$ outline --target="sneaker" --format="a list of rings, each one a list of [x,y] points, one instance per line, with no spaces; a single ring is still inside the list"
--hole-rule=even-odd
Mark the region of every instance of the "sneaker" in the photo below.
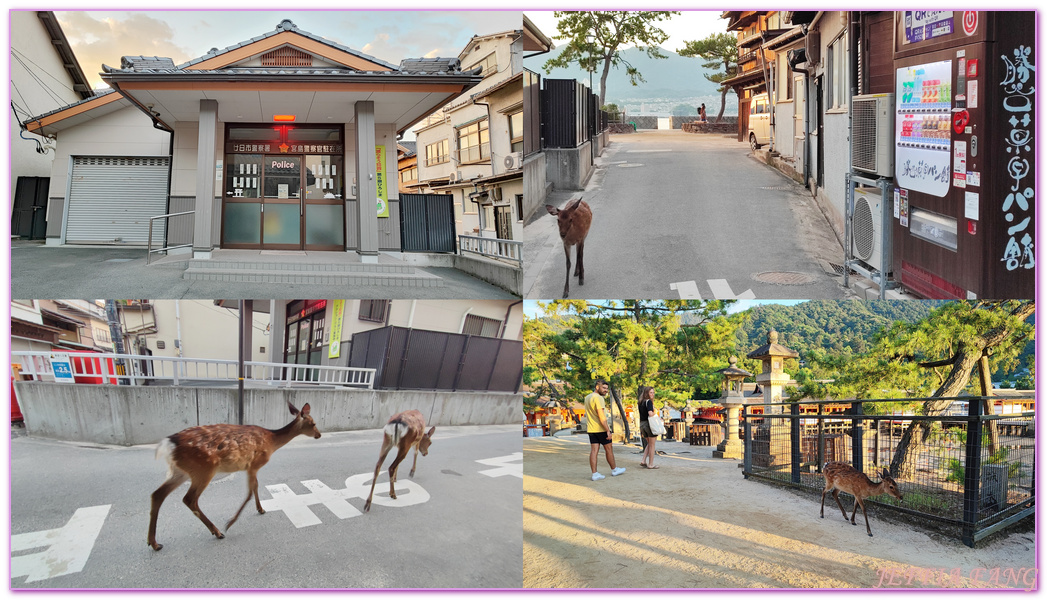
[[[612,470],[611,473],[612,476],[617,476],[625,472],[627,468],[623,467],[619,467]]]
[[[605,479],[605,476],[597,472],[592,474],[592,480],[595,481]]]

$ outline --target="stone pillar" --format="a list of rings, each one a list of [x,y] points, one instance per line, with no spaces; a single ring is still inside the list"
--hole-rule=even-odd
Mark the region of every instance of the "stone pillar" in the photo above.
[[[378,263],[378,233],[376,163],[376,141],[374,107],[374,101],[360,101],[355,103],[356,129],[357,215],[358,239],[357,252],[363,262]]]
[[[197,159],[197,173],[194,224],[193,251],[194,258],[209,259],[214,246],[212,232],[213,220],[215,212],[214,200],[215,192],[216,144],[218,123],[217,118],[218,104],[216,100],[206,99],[200,101]]]
[[[744,404],[744,393],[743,382],[746,377],[752,377],[751,373],[737,367],[737,357],[733,356],[729,358],[731,366],[721,371],[724,375],[724,392],[720,399],[720,403],[726,408],[727,412],[725,417],[726,427],[725,436],[713,453],[713,458],[742,459],[744,451],[742,441],[738,436],[739,416],[739,410]]]
[[[748,358],[761,360],[763,367],[762,372],[756,376],[756,382],[763,387],[764,403],[778,403],[782,402],[783,387],[791,381],[791,376],[783,371],[784,362],[785,358],[798,358],[799,355],[795,351],[777,343],[779,336],[777,331],[773,330],[768,333],[768,343],[749,354]],[[781,406],[768,409],[768,414],[782,414]]]

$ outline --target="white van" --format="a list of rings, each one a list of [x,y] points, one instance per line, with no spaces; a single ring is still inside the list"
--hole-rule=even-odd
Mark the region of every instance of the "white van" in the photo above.
[[[770,111],[771,109],[767,93],[762,93],[755,96],[751,99],[749,110],[748,131],[748,137],[751,148],[755,151],[762,146],[770,143]]]

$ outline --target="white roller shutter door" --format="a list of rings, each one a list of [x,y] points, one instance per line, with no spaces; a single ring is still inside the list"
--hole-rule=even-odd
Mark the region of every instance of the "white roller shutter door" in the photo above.
[[[69,199],[65,243],[146,245],[148,235],[149,219],[166,213],[169,166],[169,157],[75,157],[74,161]],[[162,243],[164,238],[163,221],[159,220],[154,223],[153,242]]]

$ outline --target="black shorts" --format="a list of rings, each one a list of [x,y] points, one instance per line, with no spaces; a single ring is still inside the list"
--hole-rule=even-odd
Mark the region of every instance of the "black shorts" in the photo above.
[[[596,433],[588,433],[589,439],[591,444],[607,445],[612,443],[609,437],[607,432],[600,432]]]

